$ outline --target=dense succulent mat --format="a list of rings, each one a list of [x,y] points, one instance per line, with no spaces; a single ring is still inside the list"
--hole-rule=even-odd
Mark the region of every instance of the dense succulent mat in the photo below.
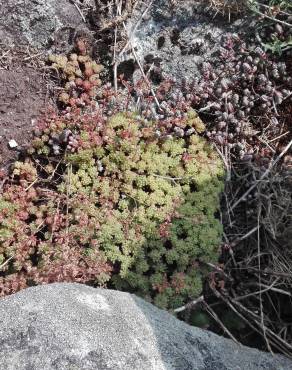
[[[99,108],[91,109],[86,113],[77,108],[63,115],[51,113],[41,120],[31,147],[23,160],[16,162],[11,176],[4,186],[0,201],[1,217],[0,235],[1,241],[1,260],[10,262],[3,268],[4,274],[1,278],[1,294],[8,294],[32,284],[59,281],[76,281],[94,284],[109,283],[117,288],[136,292],[162,307],[175,307],[200,294],[202,286],[201,276],[205,273],[198,263],[217,261],[222,228],[215,215],[219,205],[219,195],[223,187],[222,178],[224,174],[222,163],[217,154],[198,133],[204,126],[195,113],[190,112],[181,123],[181,129],[190,132],[183,139],[166,134],[162,121],[159,128],[154,122],[145,120],[133,113],[118,113],[105,117]]]

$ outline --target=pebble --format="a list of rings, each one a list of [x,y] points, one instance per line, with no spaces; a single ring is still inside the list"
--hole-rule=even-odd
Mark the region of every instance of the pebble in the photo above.
[[[18,143],[13,139],[8,142],[10,143],[8,143],[10,148],[13,149],[17,147],[18,147]]]

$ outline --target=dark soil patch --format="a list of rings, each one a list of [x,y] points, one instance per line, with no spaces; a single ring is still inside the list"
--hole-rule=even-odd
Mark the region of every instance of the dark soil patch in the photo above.
[[[16,68],[18,70],[0,70],[0,158],[0,167],[8,166],[17,156],[18,152],[28,145],[31,135],[34,121],[45,106],[46,98],[46,84],[43,77],[40,73],[29,67],[24,66]],[[14,139],[18,145],[17,149],[11,150],[9,147],[9,140]]]

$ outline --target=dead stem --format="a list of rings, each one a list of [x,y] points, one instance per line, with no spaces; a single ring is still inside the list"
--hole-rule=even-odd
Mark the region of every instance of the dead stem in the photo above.
[[[272,354],[273,352],[266,334],[266,328],[264,324],[264,315],[263,311],[262,294],[261,278],[261,274],[258,274],[258,282],[260,290],[259,294],[260,308],[261,325],[262,325],[263,336],[265,340],[268,349]],[[257,241],[258,255],[257,253],[259,270],[261,270],[261,259],[260,240],[260,222],[261,208],[260,206],[258,210],[257,221]]]
[[[204,296],[201,296],[197,298],[197,299],[190,302],[185,305],[180,307],[173,310],[174,313],[179,313],[184,311],[185,310],[192,308],[199,303],[204,301]]]
[[[206,310],[209,314],[220,326],[225,333],[235,342],[240,346],[242,346],[241,345],[231,333],[219,318],[215,311],[206,303],[208,302],[203,301],[202,303]]]

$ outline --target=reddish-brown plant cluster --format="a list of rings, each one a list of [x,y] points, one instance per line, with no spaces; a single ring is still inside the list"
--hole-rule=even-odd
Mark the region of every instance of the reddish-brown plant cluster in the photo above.
[[[228,146],[233,155],[245,160],[254,159],[262,147],[262,143],[258,136],[262,136],[263,131],[267,140],[272,139],[281,134],[281,124],[278,112],[278,108],[284,103],[291,100],[292,78],[286,68],[286,64],[275,60],[269,56],[259,47],[249,46],[236,35],[226,35],[219,53],[213,62],[202,62],[201,76],[196,78],[191,82],[185,82],[180,87],[169,81],[163,81],[157,91],[160,103],[159,110],[147,107],[144,113],[149,119],[170,117],[174,119],[179,119],[185,115],[187,110],[192,107],[198,110],[201,116],[205,117],[204,121],[208,123],[207,136],[220,147]]]
[[[95,61],[89,56],[85,41],[79,38],[76,42],[76,52],[71,53],[68,57],[64,55],[55,55],[53,54],[49,55],[49,61],[61,79],[64,90],[58,95],[58,101],[64,105],[62,106],[81,107],[92,104],[93,99],[97,93],[97,88],[101,86],[101,82],[100,75],[104,68],[103,66]]]
[[[30,186],[27,185],[31,183],[29,165],[14,173],[14,180],[18,185],[11,183],[4,186],[0,207],[1,234],[0,239],[1,243],[0,254],[8,257],[3,262],[0,279],[0,296],[10,294],[30,285],[62,281],[93,282],[103,283],[111,272],[112,268],[99,253],[96,249],[91,249],[89,254],[84,253],[84,242],[77,242],[81,237],[79,228],[90,227],[81,217],[79,227],[76,226],[75,231],[68,232],[68,220],[64,211],[61,206],[65,202],[64,197],[53,190]]]

